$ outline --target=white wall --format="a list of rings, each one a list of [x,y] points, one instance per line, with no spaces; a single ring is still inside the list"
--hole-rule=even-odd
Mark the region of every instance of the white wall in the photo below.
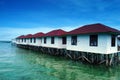
[[[120,46],[120,39],[119,41],[116,36],[116,46],[115,47],[111,47],[111,35],[109,34],[98,34],[98,46],[90,46],[89,43],[90,42],[89,39],[89,34],[86,35],[78,35],[77,38],[77,45],[71,45],[71,36],[67,36],[67,44],[65,45],[62,44],[62,38],[60,37],[56,37],[54,38],[55,40],[54,44],[51,44],[51,37],[47,37],[46,40],[46,45],[44,42],[44,38],[38,38],[36,39],[36,43],[33,42],[34,41],[32,38],[32,43],[31,44],[30,39],[26,39],[26,44],[23,39],[23,43],[21,38],[20,41],[18,39],[16,43],[19,44],[29,45],[38,46],[46,47],[57,48],[66,48],[67,50],[80,51],[87,52],[98,53],[105,54],[116,53],[117,51],[117,47],[118,43]]]
[[[41,46],[41,38],[35,38],[36,40],[35,44],[34,42],[34,38],[32,38],[32,43],[31,43],[29,38],[29,45],[36,46]]]
[[[22,44],[25,45],[27,45],[27,39],[25,43],[25,39],[24,38]]]
[[[116,53],[118,49],[118,45],[117,38],[116,36],[116,42],[115,47],[112,47],[111,44],[111,35],[108,35],[107,47],[107,51],[108,55],[110,53]]]
[[[86,52],[99,53],[103,54],[107,54],[117,52],[117,46],[115,47],[111,47],[111,36],[106,34],[98,34],[98,46],[90,46],[89,43],[89,35],[78,35],[77,38],[77,45],[71,45],[71,36],[67,36],[67,50],[81,51]]]
[[[67,41],[66,44],[62,44],[62,37],[58,37],[58,46],[61,48],[66,48]]]
[[[51,37],[46,37],[46,45],[44,42],[44,38],[42,38],[42,46],[45,47],[58,48],[66,48],[66,45],[62,44],[62,38],[60,37],[54,37],[54,44],[51,44]]]
[[[16,44],[22,44],[22,39],[17,39],[16,42]]]

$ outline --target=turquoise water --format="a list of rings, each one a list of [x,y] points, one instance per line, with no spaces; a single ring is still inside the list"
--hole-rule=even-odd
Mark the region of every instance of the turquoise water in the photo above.
[[[11,45],[10,43],[0,43],[0,80],[120,80],[120,65],[117,65],[119,66],[113,68],[109,68],[102,66],[95,66],[84,64],[70,60],[64,59],[66,58],[52,56],[45,54],[39,53],[41,52],[36,52],[28,50],[21,49]]]

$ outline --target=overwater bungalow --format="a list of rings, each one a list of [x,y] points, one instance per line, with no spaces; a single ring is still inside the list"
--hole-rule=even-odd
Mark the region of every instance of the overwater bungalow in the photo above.
[[[44,35],[44,33],[40,32],[39,33],[33,34],[30,38],[30,44],[28,45],[35,46],[41,46],[42,44],[42,38]]]
[[[89,24],[91,25],[86,25],[76,29],[72,30],[73,31],[68,32],[67,41],[67,48],[65,49],[69,50],[78,51],[88,52],[95,53],[106,54],[117,53],[118,51],[118,47],[117,43],[118,45],[117,39],[119,38],[117,38],[120,33],[120,31],[109,27],[102,24]]]
[[[25,36],[23,35],[19,36],[16,38],[16,44],[23,44],[23,40]]]
[[[120,51],[120,39],[118,35],[120,35],[120,31],[118,30],[107,26],[99,23],[95,24],[93,24],[85,25],[76,29],[72,30],[68,32],[65,31],[60,29],[54,30],[51,31],[45,34],[41,32],[39,33],[33,34],[35,35],[29,34],[25,36],[23,35],[16,38],[16,44],[21,47],[24,48],[32,49],[34,50],[38,50],[42,52],[58,55],[65,55],[65,56],[75,60],[80,60],[94,64],[99,64],[106,63],[106,65],[111,65],[119,62],[119,54],[118,54]],[[26,45],[28,46],[25,46]]]
[[[58,30],[54,30],[47,33],[43,36],[42,41],[42,47],[55,48],[66,48],[66,38],[65,34],[66,36],[66,31],[59,29]]]
[[[31,45],[32,43],[31,39],[33,35],[32,34],[28,34],[23,37],[21,38],[23,39],[22,42],[23,45]]]

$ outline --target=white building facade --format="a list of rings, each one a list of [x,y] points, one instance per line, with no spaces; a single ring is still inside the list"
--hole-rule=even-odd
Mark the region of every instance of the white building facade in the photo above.
[[[51,48],[64,49],[74,51],[89,52],[93,53],[106,54],[117,53],[118,51],[118,46],[120,46],[120,39],[117,38],[120,33],[120,31],[109,27],[102,24],[93,24],[89,25],[86,25],[68,32],[65,31],[60,29],[51,31],[45,34],[41,32],[39,33],[33,34],[35,35],[29,34],[25,36],[23,35],[17,38],[16,39],[16,44],[28,45],[33,46],[37,46]]]
[[[113,35],[107,34],[94,34],[96,35],[90,34],[85,34],[83,35],[77,35],[71,36],[67,36],[67,48],[65,49],[70,50],[76,51],[87,52],[96,53],[105,54],[116,53],[118,51],[117,48],[118,47],[117,44],[117,37],[115,37],[115,43],[114,41],[112,46],[112,38],[111,40],[112,36]],[[92,42],[91,38],[90,40],[91,36],[97,36],[96,40],[95,40]],[[75,42],[73,42],[72,37],[76,36],[74,37],[76,37]]]
[[[65,31],[61,30],[55,30],[51,31],[45,34],[43,38],[42,36],[42,47],[55,48],[61,49],[65,49],[66,47],[66,39],[67,41],[65,34],[67,33]]]
[[[117,35],[120,34],[120,32],[114,29],[112,29],[108,27],[101,24],[93,24],[95,25],[91,25],[83,26],[81,29],[81,27],[77,29],[73,30],[69,32],[68,31],[67,41],[67,45],[66,49],[69,50],[77,51],[86,52],[97,53],[102,54],[106,54],[117,53],[118,51],[118,42]]]

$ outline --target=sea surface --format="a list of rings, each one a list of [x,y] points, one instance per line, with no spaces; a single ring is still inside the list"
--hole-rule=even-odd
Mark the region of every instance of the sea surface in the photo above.
[[[115,67],[110,68],[102,66],[94,66],[87,64],[83,64],[79,62],[72,61],[62,57],[53,56],[34,51],[17,48],[16,46],[11,45],[11,43],[6,43],[0,42],[0,80],[120,80],[120,65],[119,65]]]

